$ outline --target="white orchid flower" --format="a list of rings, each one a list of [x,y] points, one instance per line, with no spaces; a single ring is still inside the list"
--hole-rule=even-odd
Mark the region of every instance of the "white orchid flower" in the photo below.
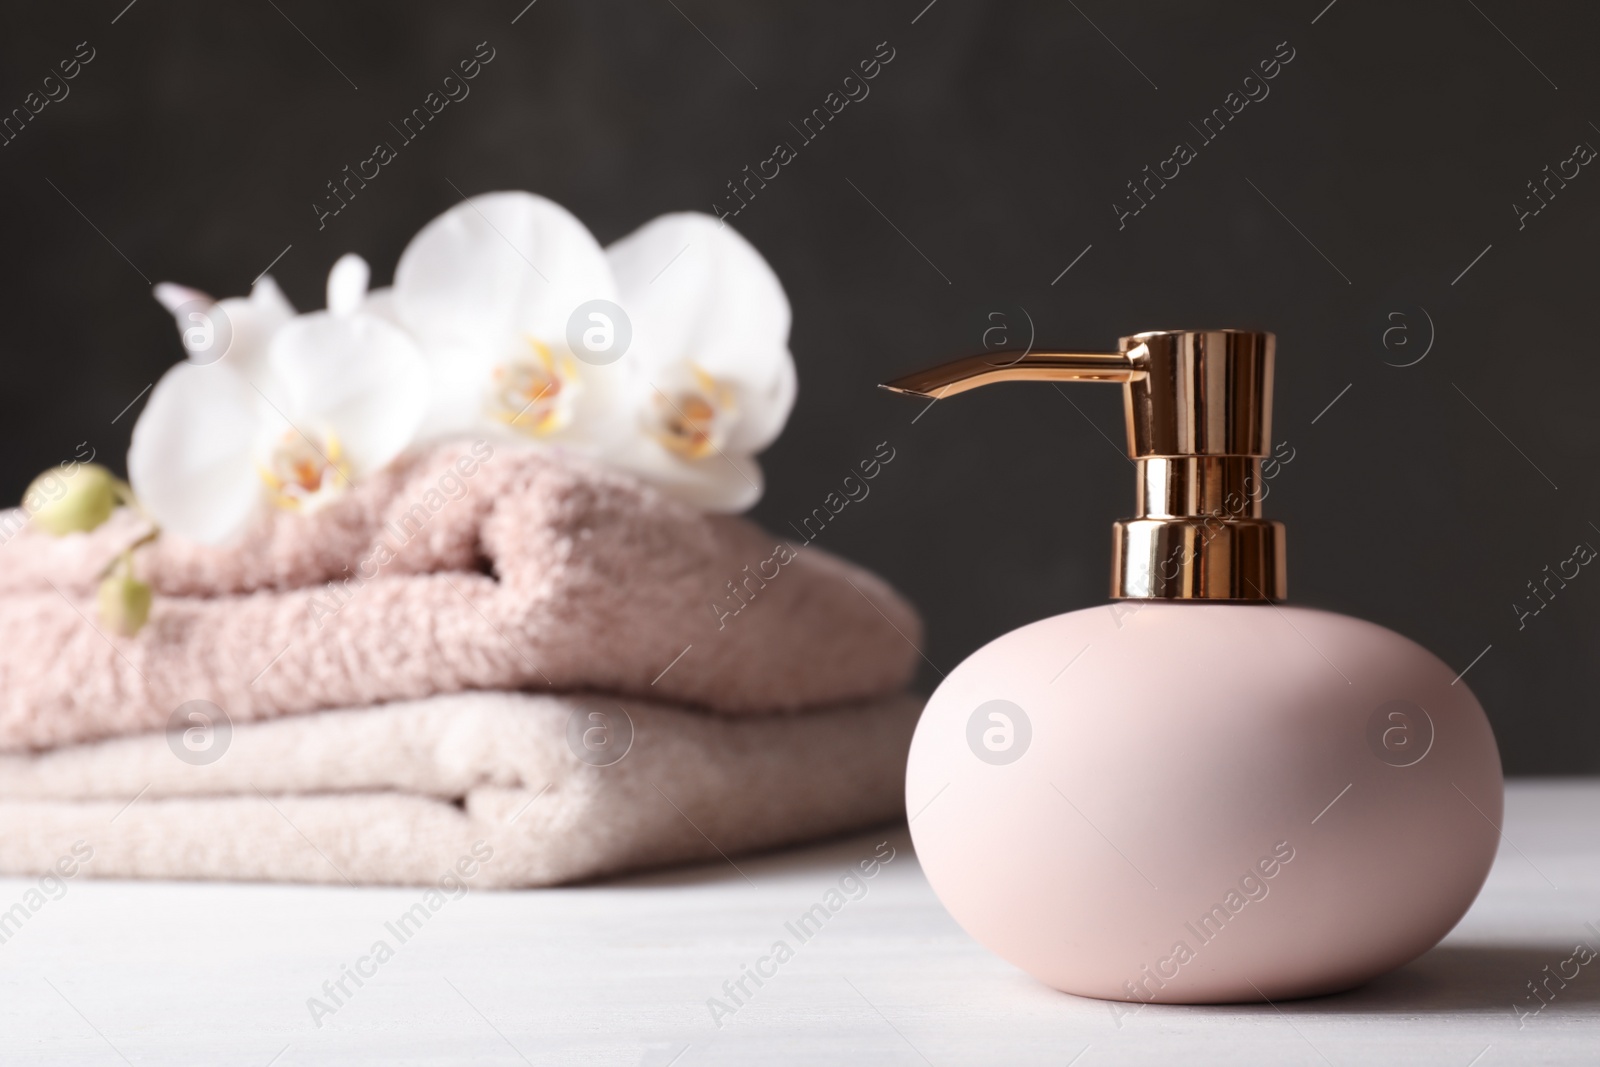
[[[220,302],[232,321],[233,343],[215,363],[184,362],[170,369],[157,384],[134,429],[127,465],[135,494],[157,522],[179,536],[206,543],[223,542],[267,506],[309,512],[340,496],[353,482],[385,466],[412,442],[427,408],[428,386],[423,359],[406,333],[367,305],[367,263],[349,254],[336,263],[328,278],[328,310],[292,317],[262,337],[269,315],[255,316],[255,293],[245,314]]]
[[[790,307],[780,282],[760,254],[734,230],[707,214],[683,213],[660,216],[606,250],[633,330],[632,352],[638,367],[629,405],[636,430],[618,461],[677,496],[708,511],[738,512],[752,506],[762,493],[762,473],[753,457],[779,436],[796,395],[796,371],[788,346]]]
[[[603,251],[587,229],[566,210],[548,199],[520,191],[474,196],[431,221],[410,241],[397,266],[390,304],[393,316],[414,336],[431,370],[433,395],[430,414],[421,433],[424,438],[487,433],[604,454],[613,448],[628,428],[620,398],[628,370],[623,360],[601,362],[569,345],[569,326],[585,303],[616,300],[615,286]]]
[[[228,298],[218,301],[201,291],[166,281],[153,287],[154,296],[176,318],[187,356],[193,363],[208,364],[225,357],[240,365],[259,365],[276,331],[294,317],[295,310],[271,277],[264,274],[253,287],[249,296]]]

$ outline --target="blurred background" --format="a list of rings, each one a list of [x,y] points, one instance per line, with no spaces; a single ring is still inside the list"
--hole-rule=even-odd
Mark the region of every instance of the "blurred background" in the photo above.
[[[1441,0],[1381,8],[1356,0],[1284,3],[764,2],[717,0],[524,0],[479,4],[112,1],[32,9],[0,34],[0,187],[6,223],[0,261],[8,318],[0,348],[0,498],[15,503],[34,474],[89,447],[118,471],[147,388],[183,351],[150,284],[171,279],[223,296],[243,293],[268,266],[301,310],[322,306],[326,271],[341,252],[360,252],[384,285],[407,238],[466,194],[524,188],[562,202],[608,243],[663,211],[721,211],[771,261],[791,297],[801,396],[784,437],[763,457],[769,488],[753,517],[785,536],[886,441],[896,457],[815,541],[887,575],[925,612],[925,689],[977,647],[1022,623],[1106,600],[1111,522],[1134,508],[1117,388],[1010,386],[927,406],[874,388],[886,377],[989,345],[1113,348],[1118,335],[1159,328],[1233,327],[1279,335],[1275,437],[1288,460],[1272,479],[1267,514],[1288,524],[1292,600],[1368,618],[1413,637],[1466,675],[1493,720],[1509,774],[1600,771],[1600,575],[1547,582],[1584,543],[1600,547],[1595,401],[1600,371],[1581,316],[1593,303],[1600,174],[1589,174],[1600,76],[1583,58],[1600,16],[1584,6]],[[413,140],[395,128],[474,55],[493,59]],[[329,194],[382,141],[397,155],[352,198]],[[783,141],[795,156],[751,196],[731,193]],[[1166,183],[1141,184],[1183,141],[1195,155]],[[810,140],[803,119],[854,95]],[[875,58],[876,77],[844,84]]]

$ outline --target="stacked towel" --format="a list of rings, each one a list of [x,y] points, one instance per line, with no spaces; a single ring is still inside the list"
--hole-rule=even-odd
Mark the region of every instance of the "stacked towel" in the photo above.
[[[138,570],[158,596],[148,624],[131,639],[98,625],[92,590],[105,563],[146,529],[136,514],[121,514],[92,533],[56,539],[27,528],[0,548],[0,753],[0,872],[47,873],[80,838],[95,854],[82,868],[95,876],[235,878],[368,883],[432,882],[481,842],[496,859],[472,864],[487,886],[541,885],[776,845],[871,824],[897,814],[903,761],[918,703],[900,695],[913,672],[921,627],[913,609],[880,579],[811,547],[795,547],[738,518],[705,516],[624,475],[563,454],[476,443],[444,446],[391,468],[314,515],[273,514],[234,543],[211,549],[163,538],[139,550]]]

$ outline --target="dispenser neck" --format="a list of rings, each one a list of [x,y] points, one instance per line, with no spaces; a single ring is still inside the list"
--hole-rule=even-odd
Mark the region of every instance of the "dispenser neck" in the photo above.
[[[1114,598],[1268,601],[1284,599],[1287,587],[1284,526],[1262,518],[1261,460],[1270,454],[1275,341],[1272,334],[1238,331],[1157,331],[1120,338],[1119,347],[1139,373],[1124,384],[1129,451],[1138,469],[1135,517],[1114,523],[1111,593]]]
[[[1262,518],[1263,483],[1260,456],[1204,456],[1137,459],[1136,517],[1114,523],[1111,597],[1121,599],[1177,599],[1263,601],[1284,599],[1287,589],[1284,525]]]
[[[888,389],[936,398],[1003,381],[1114,382],[1123,384],[1129,454],[1138,470],[1136,517],[1114,523],[1112,597],[1134,599],[1273,601],[1287,596],[1285,533],[1282,524],[1262,518],[1261,460],[1270,454],[1275,338],[1271,333],[1215,330],[1146,332],[1121,338],[1117,353],[1048,352],[988,353],[941,365],[888,383]]]

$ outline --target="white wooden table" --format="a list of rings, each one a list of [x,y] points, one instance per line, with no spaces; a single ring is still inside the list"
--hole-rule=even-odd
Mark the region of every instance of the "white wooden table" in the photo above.
[[[102,882],[77,879],[0,945],[0,1055],[6,1063],[96,1065],[513,1064],[1057,1064],[1437,1064],[1453,1067],[1600,1062],[1600,959],[1587,966],[1541,1012],[1519,1022],[1514,1005],[1530,1008],[1525,983],[1560,965],[1600,921],[1600,781],[1524,781],[1509,790],[1505,839],[1489,883],[1472,911],[1441,947],[1405,969],[1352,994],[1270,1007],[1149,1008],[1120,1022],[1106,1004],[1052,992],[974,945],[942,911],[918,869],[903,827],[770,857],[631,879],[602,886],[517,893],[472,892],[442,908],[358,986],[348,977],[338,1007],[322,990],[390,934],[384,925],[421,899],[421,890]],[[898,851],[895,859],[803,945],[786,927],[885,839]],[[792,959],[762,965],[771,974],[717,1027],[706,1002],[750,967],[780,938],[796,948]],[[22,897],[33,881],[0,880],[0,910]],[[335,1010],[314,1022],[306,1001],[315,995]]]

